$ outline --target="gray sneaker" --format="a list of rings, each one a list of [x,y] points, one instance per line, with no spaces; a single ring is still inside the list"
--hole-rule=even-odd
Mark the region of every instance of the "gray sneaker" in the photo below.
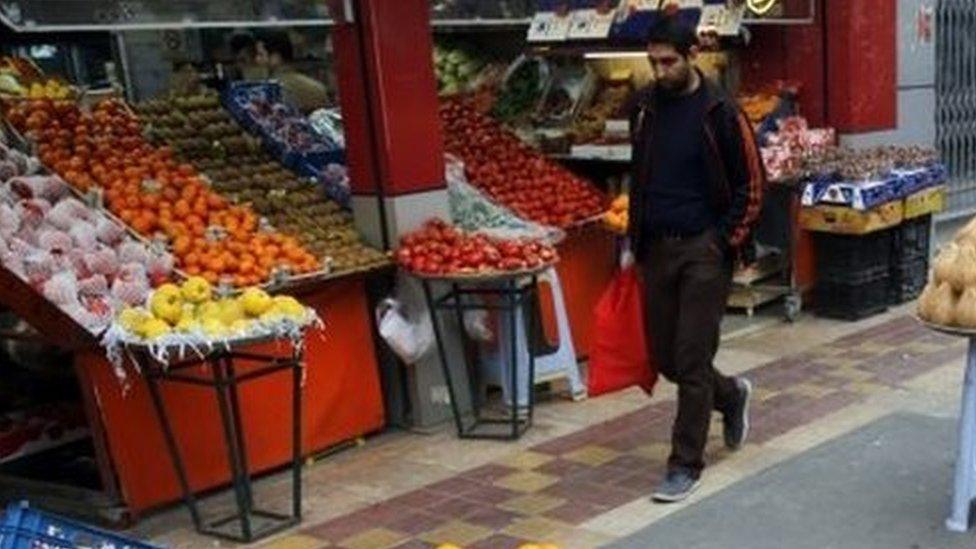
[[[652,500],[659,503],[672,503],[679,502],[685,499],[699,487],[700,480],[694,477],[688,469],[678,468],[668,472],[665,478],[659,485],[652,496]]]
[[[723,420],[723,428],[724,441],[727,448],[735,450],[741,447],[748,436],[749,430],[749,408],[753,388],[751,382],[744,378],[739,377],[735,381],[740,392],[740,398],[733,407],[725,412]]]

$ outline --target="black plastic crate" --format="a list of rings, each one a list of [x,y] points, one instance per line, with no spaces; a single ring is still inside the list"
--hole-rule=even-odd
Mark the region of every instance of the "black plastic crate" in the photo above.
[[[928,279],[929,264],[928,255],[893,264],[890,273],[889,296],[889,302],[893,305],[905,303],[918,297],[923,291]]]
[[[906,221],[892,230],[891,242],[892,248],[892,264],[907,263],[920,258],[928,258],[930,251],[930,238],[931,216],[923,216],[923,217]]]
[[[842,235],[827,233],[814,233],[817,264],[817,280],[829,283],[848,283],[853,280],[881,270],[887,272],[891,264],[892,240],[892,231],[886,230],[860,235]]]
[[[850,321],[863,319],[886,311],[889,304],[889,291],[890,275],[887,267],[878,269],[862,271],[852,275],[845,280],[819,280],[816,287],[814,309],[819,316]]]

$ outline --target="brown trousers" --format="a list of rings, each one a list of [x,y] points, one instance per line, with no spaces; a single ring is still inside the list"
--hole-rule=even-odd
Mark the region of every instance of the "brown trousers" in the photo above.
[[[646,292],[646,315],[647,335],[660,371],[668,380],[678,385],[678,409],[672,432],[672,448],[668,463],[669,469],[683,467],[698,476],[704,466],[704,451],[713,410],[725,411],[738,394],[734,380],[721,374],[714,368],[713,361],[718,348],[721,322],[731,287],[732,261],[719,250],[715,234],[710,232],[696,237],[680,239],[662,238],[649,241],[647,256],[642,267]]]

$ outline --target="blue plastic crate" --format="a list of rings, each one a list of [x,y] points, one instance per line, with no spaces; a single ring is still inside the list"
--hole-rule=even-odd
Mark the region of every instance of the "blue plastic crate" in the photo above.
[[[8,505],[0,530],[0,549],[33,549],[40,546],[49,549],[162,549],[161,547],[123,537],[117,534],[63,518],[31,507],[26,501]]]

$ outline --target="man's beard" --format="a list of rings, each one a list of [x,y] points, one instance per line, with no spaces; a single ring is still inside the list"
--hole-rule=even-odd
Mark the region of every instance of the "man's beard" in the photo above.
[[[689,69],[682,77],[673,79],[662,79],[658,82],[662,90],[669,95],[680,95],[689,87],[691,78],[691,72]]]

